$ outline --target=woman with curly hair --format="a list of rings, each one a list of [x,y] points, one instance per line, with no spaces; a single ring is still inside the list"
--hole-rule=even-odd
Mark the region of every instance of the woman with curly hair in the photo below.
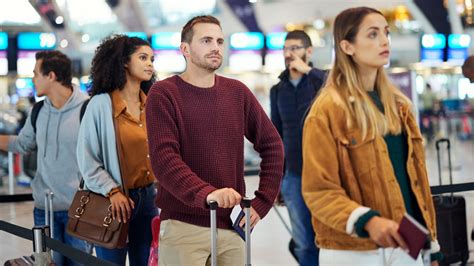
[[[154,203],[156,192],[154,184],[155,180],[148,154],[148,145],[145,114],[146,93],[156,79],[153,68],[153,52],[148,42],[139,38],[120,35],[114,35],[104,40],[97,48],[92,62],[91,73],[92,86],[89,92],[92,97],[83,118],[79,133],[77,152],[79,167],[87,188],[108,197],[111,201],[113,218],[129,224],[128,242],[126,248],[112,249],[96,246],[97,257],[125,266],[125,259],[128,251],[130,265],[147,265],[150,244],[152,240],[151,221],[158,213]],[[117,149],[116,141],[117,135],[122,149]],[[129,192],[129,198],[124,193],[125,187]],[[114,123],[120,132],[115,132]]]

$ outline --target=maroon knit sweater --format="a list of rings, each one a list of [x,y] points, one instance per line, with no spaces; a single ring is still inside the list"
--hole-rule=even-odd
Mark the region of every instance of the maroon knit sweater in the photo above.
[[[283,172],[284,159],[282,142],[272,123],[250,90],[242,83],[236,80],[216,76],[214,86],[210,88],[200,88],[187,83],[178,76],[174,76],[154,84],[147,97],[146,112],[149,148],[153,170],[159,182],[156,204],[161,208],[161,220],[173,219],[200,226],[210,227],[210,214],[206,202],[207,195],[218,188],[233,188],[245,197],[244,166],[244,137],[254,144],[254,148],[262,157],[259,187],[251,204],[262,218],[268,213],[278,193]],[[227,229],[232,228],[230,218],[231,209],[219,209],[217,213],[217,227]]]

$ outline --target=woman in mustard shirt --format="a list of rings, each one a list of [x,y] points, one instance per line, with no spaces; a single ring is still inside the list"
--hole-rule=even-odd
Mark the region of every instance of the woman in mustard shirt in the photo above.
[[[117,35],[105,39],[96,50],[92,63],[91,74],[92,86],[90,92],[92,98],[84,115],[80,128],[77,152],[80,171],[84,178],[86,187],[91,190],[107,196],[111,200],[113,218],[129,223],[128,246],[121,249],[109,249],[96,246],[97,257],[125,266],[125,259],[128,252],[130,265],[147,265],[149,250],[152,238],[151,221],[158,213],[154,203],[156,192],[154,184],[155,180],[148,155],[148,145],[145,114],[144,110],[146,101],[146,96],[144,92],[150,88],[155,79],[153,67],[154,55],[149,43],[139,38]],[[115,136],[120,136],[118,141],[121,146],[121,151],[116,148]],[[124,193],[123,187],[129,190],[129,198]],[[114,123],[118,125],[119,135],[114,129]]]

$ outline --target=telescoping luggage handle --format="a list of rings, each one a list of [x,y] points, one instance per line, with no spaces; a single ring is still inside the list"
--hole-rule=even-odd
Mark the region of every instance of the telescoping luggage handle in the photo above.
[[[210,201],[209,204],[211,215],[210,219],[211,225],[211,265],[213,266],[217,266],[217,233],[216,216],[216,212],[218,205],[218,203],[214,201]]]
[[[45,193],[45,225],[50,227],[50,235],[52,239],[54,236],[54,217],[53,202],[54,194],[52,191],[48,190],[46,190]]]
[[[210,201],[209,204],[211,215],[210,219],[211,225],[211,266],[217,266],[217,232],[216,215],[216,211],[218,207],[218,203],[214,201]],[[245,198],[243,201],[244,210],[245,214],[246,224],[245,229],[244,227],[245,232],[246,254],[245,252],[246,260],[245,266],[251,266],[251,239],[250,235],[251,231],[250,226],[250,215],[251,199]]]
[[[438,164],[439,184],[441,187],[442,183],[441,165],[440,150],[440,144],[445,142],[446,143],[448,158],[448,170],[449,174],[450,184],[451,186],[453,184],[452,169],[451,155],[450,144],[450,140],[446,138],[442,138],[438,140],[437,140],[435,144],[436,144],[437,156]],[[451,200],[454,201],[454,196],[452,192],[451,195]]]
[[[450,182],[451,186],[453,184],[452,173],[451,155],[450,148],[450,140],[446,138],[443,138],[436,141],[436,145],[438,164],[439,184],[440,185],[442,185],[441,165],[440,152],[440,144],[444,142],[446,142],[447,146],[448,159],[448,163]]]
[[[247,198],[246,197],[243,201],[245,216],[246,221],[244,231],[245,229],[245,235],[246,251],[245,256],[246,254],[246,266],[251,266],[251,235],[250,237],[251,231],[250,210],[251,204],[251,200]]]

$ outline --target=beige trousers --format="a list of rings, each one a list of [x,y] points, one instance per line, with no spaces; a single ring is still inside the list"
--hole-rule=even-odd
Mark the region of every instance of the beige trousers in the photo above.
[[[159,251],[159,256],[158,260],[160,266],[180,265],[187,266],[196,265],[200,266],[207,265],[211,265],[211,241],[210,228],[198,226],[175,220],[166,220],[161,222],[160,230]],[[234,230],[218,229],[217,236],[217,265],[235,265],[242,266],[245,262],[245,245],[243,240]]]

